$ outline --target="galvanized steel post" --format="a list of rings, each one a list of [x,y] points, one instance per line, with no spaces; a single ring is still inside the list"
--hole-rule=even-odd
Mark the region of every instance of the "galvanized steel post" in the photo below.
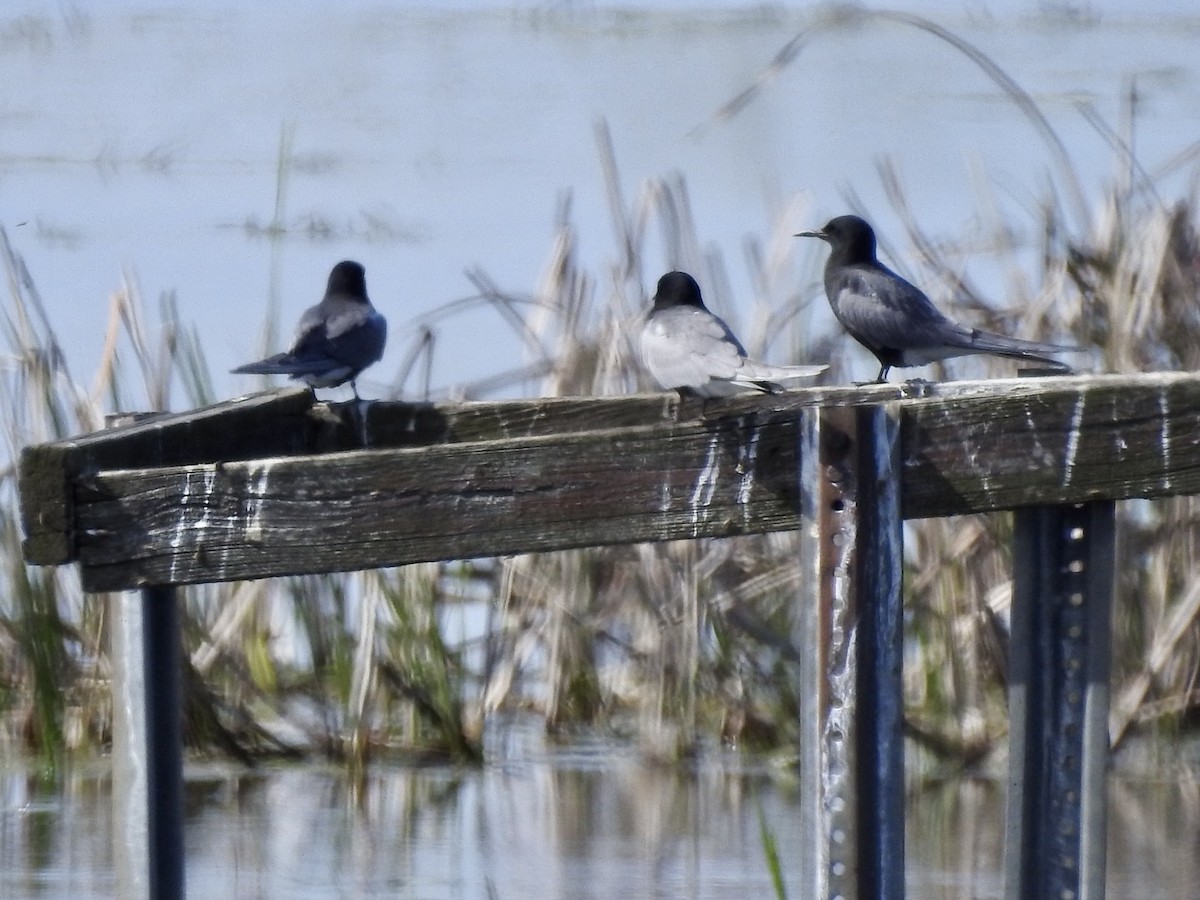
[[[150,587],[137,592],[124,592],[111,595],[111,650],[113,713],[112,774],[114,865],[118,895],[125,900],[175,900],[184,896],[182,744],[182,641],[176,590],[170,587]],[[109,427],[128,422],[131,416],[110,418]]]
[[[801,412],[800,457],[802,556],[807,575],[796,618],[795,638],[800,648],[802,833],[807,837],[800,851],[801,896],[850,900],[900,900],[904,894],[904,783],[901,674],[902,648],[902,530],[898,474],[899,442],[897,421],[889,404],[863,407],[814,409]]]
[[[1009,769],[1005,853],[1006,899],[1041,897],[1068,900],[1102,900],[1105,891],[1106,777],[1108,751],[1109,667],[1115,552],[1115,504],[1110,500],[1084,504],[1024,509],[1014,513],[1014,586],[1011,617]]]

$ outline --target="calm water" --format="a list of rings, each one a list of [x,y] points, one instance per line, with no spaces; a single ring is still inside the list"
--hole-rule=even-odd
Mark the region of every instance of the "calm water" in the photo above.
[[[696,134],[817,13],[664,2],[648,13],[615,12],[590,3],[413,6],[360,0],[344,3],[137,3],[100,5],[10,0],[0,16],[0,224],[28,265],[79,379],[89,381],[99,358],[110,295],[127,271],[150,300],[171,289],[207,347],[219,397],[256,387],[222,373],[254,355],[272,296],[286,325],[317,297],[331,263],[348,256],[366,263],[372,296],[392,321],[392,349],[361,385],[368,396],[390,382],[423,314],[474,291],[462,271],[477,264],[506,289],[531,290],[549,253],[559,196],[570,189],[583,259],[603,280],[617,254],[592,131],[599,117],[610,123],[627,203],[644,180],[678,170],[687,180],[700,240],[726,259],[734,292],[751,295],[742,241],[822,223],[857,194],[885,235],[900,233],[876,168],[882,158],[894,162],[918,223],[949,241],[973,230],[983,204],[1024,227],[1055,175],[1048,152],[1018,111],[968,61],[925,35],[895,27],[825,28],[741,116]],[[770,895],[757,824],[761,808],[787,860],[797,816],[787,784],[747,761],[716,754],[689,777],[647,767],[606,745],[548,749],[527,729],[494,732],[490,764],[481,771],[375,769],[361,807],[336,771],[314,768],[192,775],[187,836],[192,897],[572,897],[757,897]],[[1065,144],[1090,202],[1119,174],[1114,151],[1083,110],[1115,125],[1130,81],[1139,85],[1136,153],[1152,172],[1200,137],[1199,18],[1191,3],[928,2],[912,5],[981,47],[1036,98]],[[42,794],[28,775],[0,768],[0,898],[112,896],[107,773],[75,772],[62,793]],[[1157,782],[1115,778],[1110,795],[1110,897],[1196,898],[1200,881],[1200,807],[1194,781],[1169,775]],[[910,897],[999,897],[1001,787],[987,782],[959,782],[915,792],[909,812]],[[441,388],[513,367],[521,351],[489,313],[477,312],[440,329],[434,383]],[[772,250],[816,287],[817,250],[786,240]],[[1158,184],[1167,202],[1185,192],[1194,169],[1184,166]],[[291,148],[282,195],[277,190],[281,141]],[[1005,295],[984,269],[971,270],[988,295]],[[261,234],[277,213],[288,231],[272,241]],[[669,262],[652,243],[646,269],[655,273]]]
[[[900,253],[907,251],[876,167],[883,158],[893,161],[917,221],[936,238],[953,241],[975,231],[989,206],[1034,240],[1032,213],[1058,175],[1046,147],[1012,103],[963,56],[927,35],[895,25],[821,27],[829,8],[666,3],[644,12],[616,11],[592,2],[452,3],[433,8],[365,0],[336,4],[118,2],[99,6],[63,0],[10,0],[0,17],[0,222],[26,260],[81,380],[90,380],[100,354],[109,298],[127,271],[150,302],[171,289],[207,347],[219,397],[252,390],[258,382],[224,374],[230,366],[256,355],[271,296],[278,297],[284,330],[318,297],[332,262],[352,256],[366,263],[371,294],[392,320],[392,348],[370,375],[378,392],[393,379],[422,314],[475,292],[463,270],[478,265],[506,290],[529,291],[549,256],[558,199],[571,190],[581,258],[605,285],[617,253],[592,127],[602,117],[611,127],[627,204],[645,180],[676,171],[686,177],[702,249],[725,257],[735,297],[753,297],[743,239],[790,233],[847,210],[847,192],[856,194]],[[1187,2],[925,0],[911,5],[979,46],[1033,95],[1062,139],[1090,200],[1118,175],[1117,155],[1083,110],[1118,128],[1122,94],[1134,79],[1140,92],[1135,150],[1150,172],[1200,137],[1200,87],[1196,67],[1200,17]],[[494,312],[476,311],[439,327],[434,383],[439,388],[509,369],[520,363],[520,346]],[[697,132],[721,105],[751,83],[785,42],[802,29],[816,29],[797,59],[738,118]],[[770,250],[815,296],[821,248],[785,238]],[[1007,286],[980,262],[963,263],[986,295],[1002,300]],[[261,232],[276,216],[280,147],[291,147],[277,216],[288,232],[270,241]],[[1194,171],[1187,166],[1159,184],[1165,200],[1180,196]],[[653,240],[647,250],[647,282],[669,265]]]
[[[186,836],[189,895],[193,897],[268,898],[400,897],[405,898],[705,898],[711,900],[773,896],[762,849],[759,811],[778,842],[785,873],[797,897],[790,848],[803,838],[797,831],[798,810],[787,778],[752,760],[718,752],[708,755],[693,775],[642,764],[632,752],[604,742],[582,742],[564,750],[543,744],[536,723],[497,725],[490,734],[488,765],[481,770],[374,768],[359,805],[339,771],[318,767],[267,770],[259,773],[193,772],[189,779]],[[111,861],[109,781],[103,772],[75,774],[63,793],[40,794],[29,775],[0,773],[0,893],[6,900],[111,898],[115,882]],[[908,895],[923,900],[963,900],[1001,897],[1003,786],[991,781],[955,781],[913,791],[908,810]],[[1145,781],[1122,776],[1111,779],[1108,897],[1195,900],[1200,879],[1200,808],[1195,781]]]

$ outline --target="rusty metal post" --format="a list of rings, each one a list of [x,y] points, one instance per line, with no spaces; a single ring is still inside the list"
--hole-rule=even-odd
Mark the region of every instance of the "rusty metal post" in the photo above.
[[[1011,616],[1009,769],[1005,851],[1006,899],[1037,897],[1103,900],[1105,887],[1106,794],[1111,616],[1115,560],[1115,504],[1109,500],[1084,504],[1024,509],[1014,513],[1014,587]]]
[[[902,650],[902,524],[899,501],[897,419],[890,404],[868,407],[806,410],[801,413],[800,472],[802,556],[807,575],[796,619],[795,638],[801,648],[801,832],[806,838],[800,850],[800,896],[848,900],[902,900],[904,893],[904,783],[901,674]]]

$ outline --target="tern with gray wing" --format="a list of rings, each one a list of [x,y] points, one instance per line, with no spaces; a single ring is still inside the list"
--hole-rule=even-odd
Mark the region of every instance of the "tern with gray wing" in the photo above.
[[[698,283],[686,272],[675,271],[666,274],[659,280],[652,308],[647,315],[641,334],[641,355],[646,369],[663,388],[693,393],[704,398],[722,397],[744,392],[779,392],[783,383],[815,376],[828,366],[774,366],[749,359],[742,345],[723,320],[705,308]]]
[[[349,382],[357,400],[356,380],[361,371],[381,358],[386,341],[386,320],[373,307],[366,293],[364,267],[355,261],[342,261],[331,270],[324,299],[303,313],[291,349],[257,362],[246,364],[232,370],[236,374],[284,374],[303,381],[311,387],[333,387]]]
[[[922,291],[886,267],[876,259],[876,237],[871,225],[858,216],[846,215],[834,218],[820,230],[801,232],[795,236],[815,237],[830,243],[831,253],[824,270],[825,289],[834,314],[848,333],[877,357],[881,367],[876,381],[884,382],[891,367],[917,366],[948,358],[972,354],[988,354],[1033,361],[1066,372],[1070,368],[1047,354],[1076,351],[1082,348],[1018,339],[961,325],[940,312]]]

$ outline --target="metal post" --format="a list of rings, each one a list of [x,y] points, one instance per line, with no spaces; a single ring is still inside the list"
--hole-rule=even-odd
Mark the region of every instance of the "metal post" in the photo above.
[[[117,884],[117,896],[134,900],[148,900],[150,851],[148,835],[146,712],[144,649],[142,613],[144,604],[138,593],[124,592],[110,596],[110,648],[112,671],[113,730],[112,741],[112,796],[114,825],[113,840],[114,866]]]
[[[901,672],[902,649],[901,614],[902,523],[899,506],[897,421],[888,404],[874,407],[805,410],[801,414],[800,487],[804,564],[808,572],[797,615],[796,638],[803,650],[800,675],[802,832],[808,839],[800,849],[801,896],[850,900],[902,900],[904,892],[904,789]]]
[[[184,896],[181,708],[181,635],[176,594],[174,588],[151,588],[113,595],[111,640],[113,699],[113,753],[114,863],[120,897],[137,900],[173,900]]]
[[[184,897],[182,742],[182,641],[176,591],[168,586],[112,595],[110,646],[112,668],[114,861],[118,895],[125,900],[176,900]],[[110,427],[129,420],[113,418]]]
[[[1106,791],[1111,615],[1115,559],[1115,503],[1104,501],[1072,506],[1032,508],[1014,513],[1014,588],[1011,617],[1009,778],[1006,822],[1005,871],[1007,900],[1036,897],[1102,900],[1105,888]]]
[[[147,797],[150,855],[150,892],[154,900],[175,900],[184,896],[182,741],[182,637],[176,589],[168,587],[142,589],[144,661],[146,665],[146,737],[148,781]]]

